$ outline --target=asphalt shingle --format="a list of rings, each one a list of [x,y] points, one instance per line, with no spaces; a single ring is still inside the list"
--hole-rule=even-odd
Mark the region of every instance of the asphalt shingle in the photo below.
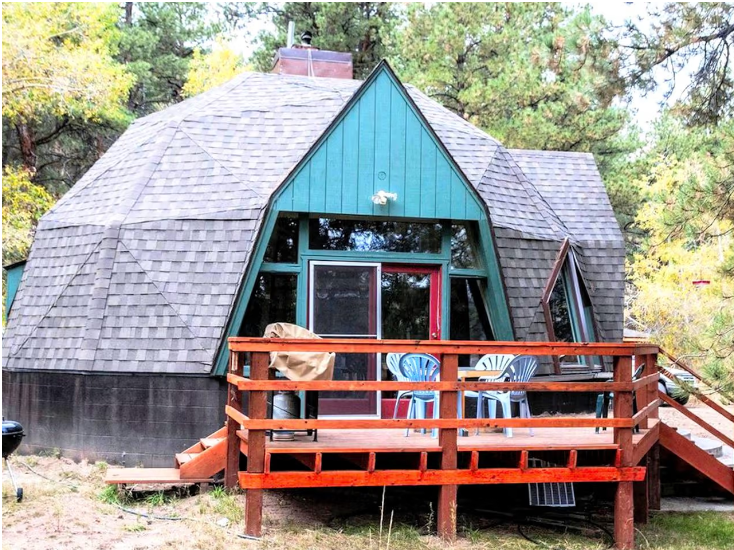
[[[89,171],[41,220],[4,336],[3,367],[11,369],[59,369],[85,371],[198,373],[211,371],[269,199],[360,87],[359,81],[246,73],[215,89],[136,121]],[[584,154],[507,150],[494,139],[408,85],[407,92],[486,205],[494,230],[516,338],[527,340],[546,339],[539,299],[563,238],[571,237],[605,339],[621,338],[624,246],[593,158]]]

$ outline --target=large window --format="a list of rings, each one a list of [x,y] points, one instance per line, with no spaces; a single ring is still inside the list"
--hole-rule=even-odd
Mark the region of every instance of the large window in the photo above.
[[[474,229],[472,224],[452,224],[451,255],[451,268],[476,269],[480,267],[478,259],[478,255],[475,249],[475,244]]]
[[[280,216],[276,221],[272,234],[265,252],[264,259],[265,262],[282,263],[298,263],[298,247],[299,221],[297,217],[284,216]]]
[[[450,340],[458,340],[490,341],[495,339],[482,295],[483,279],[452,277],[450,287],[451,294],[450,319]],[[473,366],[481,356],[459,355],[459,365],[463,367]]]
[[[263,336],[265,328],[270,323],[279,322],[296,323],[296,302],[297,274],[260,273],[255,283],[247,308],[240,333],[241,336],[259,337]]]
[[[309,248],[315,250],[352,251],[375,251],[398,252],[441,253],[442,227],[437,223],[386,221],[320,218],[314,218],[309,221]]]

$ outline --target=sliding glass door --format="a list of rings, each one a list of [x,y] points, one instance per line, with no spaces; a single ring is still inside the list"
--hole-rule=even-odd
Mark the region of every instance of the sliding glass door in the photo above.
[[[350,262],[315,262],[310,262],[309,279],[309,326],[312,331],[325,338],[372,338],[426,340],[440,337],[439,267],[421,267]],[[378,416],[380,409],[379,395],[375,392],[322,392],[320,399],[320,415]],[[373,354],[341,354],[336,357],[334,380],[380,380],[382,376],[381,356]]]

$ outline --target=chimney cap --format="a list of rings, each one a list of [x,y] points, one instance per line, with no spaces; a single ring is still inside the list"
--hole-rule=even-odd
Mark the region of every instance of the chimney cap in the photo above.
[[[307,30],[308,31],[304,31],[301,35],[301,40],[303,44],[307,46],[311,46],[311,44],[313,36],[312,32]]]

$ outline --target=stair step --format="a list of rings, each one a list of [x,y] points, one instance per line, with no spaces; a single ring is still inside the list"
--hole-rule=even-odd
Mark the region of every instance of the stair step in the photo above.
[[[212,447],[221,441],[225,439],[226,438],[201,438],[200,442],[204,449],[207,449]]]
[[[723,457],[718,457],[718,460],[725,465],[730,468],[734,468],[734,456],[725,456]]]
[[[701,437],[695,437],[691,439],[698,447],[714,457],[721,457],[723,454],[723,447],[722,443],[717,440]]]
[[[197,456],[199,455],[195,453],[177,453],[176,456],[176,460],[179,465],[180,466],[187,463],[188,462]]]
[[[686,439],[691,440],[692,438],[690,430],[685,429],[681,428],[676,428],[677,432]]]

